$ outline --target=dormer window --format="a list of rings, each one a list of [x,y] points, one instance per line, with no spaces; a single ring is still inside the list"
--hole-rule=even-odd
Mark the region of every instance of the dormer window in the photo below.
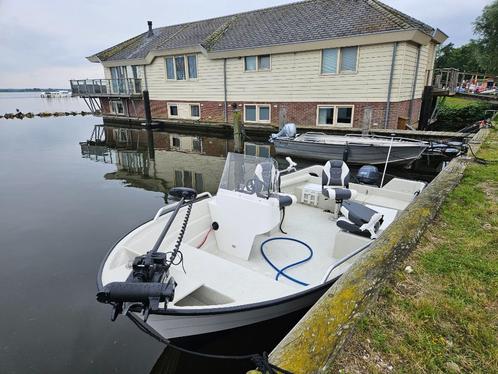
[[[165,58],[166,70],[166,78],[169,80],[182,80],[197,79],[197,57],[194,53],[193,55],[183,55],[167,57]]]
[[[244,59],[244,69],[246,72],[253,71],[267,71],[271,69],[271,56],[269,55],[261,55],[257,56],[246,56]]]

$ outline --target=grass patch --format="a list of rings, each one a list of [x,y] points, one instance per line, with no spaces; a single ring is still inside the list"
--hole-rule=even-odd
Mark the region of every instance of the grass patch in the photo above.
[[[447,97],[446,100],[445,105],[449,107],[457,108],[461,108],[474,105],[474,104],[479,101],[471,99],[462,97],[458,97],[452,96],[454,97]]]
[[[377,306],[361,319],[356,330],[336,362],[332,372],[359,373],[390,373],[498,373],[498,163],[483,165],[475,163],[467,168],[461,183],[448,197],[433,225],[424,235],[419,245],[402,266],[409,265],[415,270],[410,275],[401,270],[395,273],[392,280],[380,293]],[[493,130],[478,155],[486,159],[498,159],[498,131]]]

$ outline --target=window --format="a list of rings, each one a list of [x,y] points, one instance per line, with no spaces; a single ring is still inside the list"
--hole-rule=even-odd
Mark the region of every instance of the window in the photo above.
[[[323,49],[322,52],[321,73],[324,74],[350,73],[357,71],[357,65],[358,47],[348,47],[344,48],[337,48]]]
[[[349,47],[347,48],[341,48],[341,57],[340,72],[356,72],[357,61],[358,47]]]
[[[172,137],[172,147],[176,148],[180,148],[181,142],[180,138],[176,137]]]
[[[324,49],[322,52],[322,68],[321,70],[322,74],[335,74],[337,71],[337,65],[338,49],[333,48],[335,49]]]
[[[166,78],[169,80],[178,80],[197,79],[197,55],[178,55],[180,56],[165,57],[166,71]],[[186,77],[188,72],[188,78]]]
[[[169,116],[173,117],[178,116],[178,106],[176,105],[169,105]]]
[[[176,55],[175,60],[176,80],[184,80],[186,79],[185,74],[185,60],[184,56],[177,56]]]
[[[264,122],[269,123],[271,120],[270,105],[265,104],[261,105],[252,104],[248,105],[245,105],[244,110],[244,122]]]
[[[323,107],[319,108],[319,113],[318,124],[321,125],[333,125],[334,121],[334,107]]]
[[[175,78],[174,61],[172,57],[168,57],[170,58],[166,58],[166,63],[167,79],[173,80]]]
[[[196,55],[189,55],[188,58],[188,64],[189,78],[192,79],[196,79],[197,77],[197,68]]]
[[[191,103],[190,108],[191,117],[195,118],[199,118],[200,116],[200,106],[197,104],[192,104]]]
[[[337,107],[337,124],[342,124],[351,125],[352,123],[352,116],[353,108],[351,107]]]
[[[186,170],[174,170],[174,187],[194,187],[198,191],[204,191],[203,178],[202,174]]]
[[[120,100],[113,100],[111,101],[110,102],[110,111],[115,114],[125,115],[124,114],[124,106],[122,101]]]
[[[270,70],[271,68],[271,56],[269,55],[261,55],[257,56],[246,56],[244,59],[244,70],[247,71],[261,71]]]
[[[258,57],[258,70],[270,70],[270,55],[261,55],[259,56]]]
[[[352,127],[353,121],[354,106],[335,105],[325,106],[319,105],[317,108],[317,125],[325,126],[329,126],[336,125],[334,126]]]

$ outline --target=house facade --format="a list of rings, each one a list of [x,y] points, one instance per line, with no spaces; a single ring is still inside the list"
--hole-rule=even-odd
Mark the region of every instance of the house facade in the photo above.
[[[202,21],[154,29],[150,25],[147,32],[87,58],[103,65],[106,81],[91,82],[94,92],[96,85],[102,111],[106,115],[143,118],[144,114],[141,90],[149,90],[153,118],[168,120],[210,122],[232,122],[234,111],[240,111],[244,123],[277,126],[291,121],[301,126],[332,127],[362,127],[367,122],[370,127],[396,128],[408,125],[417,127],[424,88],[431,84],[437,46],[447,38],[445,34],[391,8],[376,0],[311,0],[302,2]],[[84,84],[72,82],[72,86]]]

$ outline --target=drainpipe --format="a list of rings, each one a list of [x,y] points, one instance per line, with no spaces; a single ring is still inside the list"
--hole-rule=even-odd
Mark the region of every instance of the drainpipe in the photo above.
[[[392,87],[396,57],[398,46],[398,42],[395,42],[393,46],[393,50],[391,67],[389,80],[388,87],[387,103],[386,106],[384,122],[384,128],[386,129],[388,126],[389,117],[391,104]]]
[[[227,60],[228,59],[224,58],[223,63],[224,84],[224,122],[227,123],[228,121],[228,116],[227,109],[228,111],[227,104],[227,71],[226,73],[227,65]]]
[[[409,120],[409,124],[411,127],[412,123],[413,106],[416,92],[416,88],[420,63],[421,49],[421,45],[419,45],[418,48],[417,52],[417,56],[415,72],[414,81],[413,81],[411,98],[410,102],[408,116]]]
[[[146,71],[146,65],[143,65],[144,83],[145,89],[146,90],[148,90],[147,78]]]

